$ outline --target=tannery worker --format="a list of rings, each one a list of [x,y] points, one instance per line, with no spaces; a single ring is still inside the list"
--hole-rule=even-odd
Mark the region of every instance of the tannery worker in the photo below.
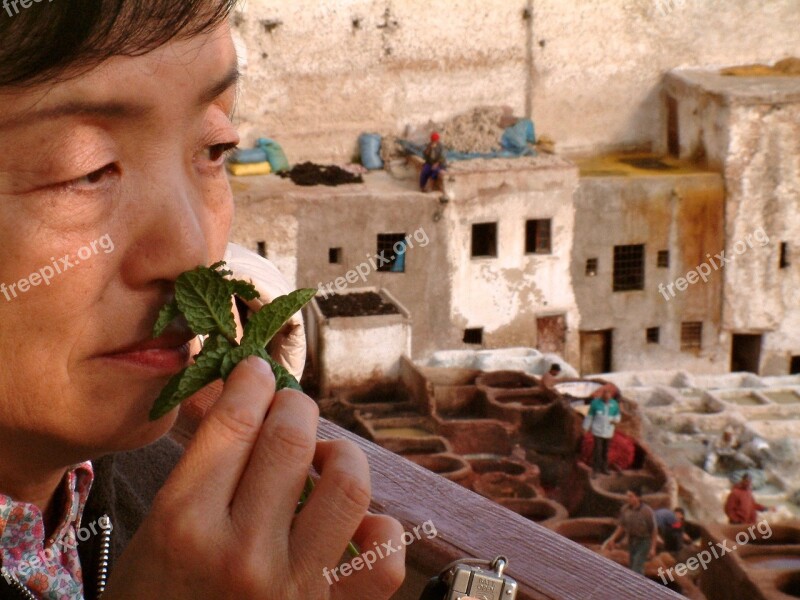
[[[440,175],[447,167],[445,149],[441,142],[439,133],[435,132],[431,134],[430,142],[423,152],[423,157],[425,161],[420,176],[420,190],[426,193],[429,180],[438,182]]]
[[[583,423],[583,429],[592,434],[594,442],[593,453],[593,474],[601,473],[609,475],[608,464],[608,452],[615,430],[615,425],[621,421],[621,415],[618,401],[612,397],[611,388],[603,388],[602,396],[593,400]]]
[[[725,513],[732,525],[750,525],[757,523],[757,511],[768,511],[769,508],[757,502],[754,497],[752,490],[752,485],[750,475],[746,473],[740,478],[739,482],[734,484],[725,502]]]
[[[614,550],[616,543],[620,537],[627,534],[628,540],[629,560],[630,569],[640,574],[644,574],[645,562],[656,556],[657,534],[657,529],[653,510],[642,501],[640,489],[632,489],[627,492],[627,503],[622,507],[619,518],[619,524],[613,533],[603,545],[603,549]]]

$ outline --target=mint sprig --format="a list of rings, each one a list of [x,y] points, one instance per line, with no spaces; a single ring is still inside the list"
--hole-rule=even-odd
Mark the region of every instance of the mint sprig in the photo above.
[[[162,308],[153,330],[153,338],[160,337],[172,321],[183,316],[194,333],[208,336],[200,353],[195,356],[195,362],[170,379],[155,402],[149,414],[150,420],[157,420],[171,411],[183,401],[217,379],[226,380],[237,364],[250,356],[259,356],[270,364],[276,379],[276,391],[287,388],[303,391],[300,384],[293,375],[268,355],[266,347],[287,321],[311,300],[317,292],[313,289],[301,289],[275,299],[251,317],[244,329],[241,343],[236,341],[236,336],[232,297],[237,296],[245,300],[254,300],[260,295],[251,283],[230,278],[231,272],[224,269],[225,263],[220,262],[208,267],[198,267],[179,276],[175,284],[175,299]],[[300,502],[300,508],[305,505],[315,486],[314,481],[309,474]],[[353,558],[359,555],[359,549],[351,541],[346,549]]]
[[[182,316],[195,334],[208,336],[200,353],[195,356],[195,362],[171,378],[155,402],[149,415],[151,420],[157,420],[171,411],[183,401],[217,379],[226,380],[236,365],[250,356],[259,356],[269,363],[275,373],[277,390],[288,388],[302,390],[296,378],[267,354],[266,347],[289,319],[311,300],[316,293],[315,289],[301,289],[275,299],[256,313],[245,326],[242,341],[237,343],[232,297],[237,296],[245,300],[254,300],[260,295],[251,283],[230,278],[232,273],[224,269],[225,263],[220,262],[208,267],[198,267],[179,276],[175,284],[175,299],[162,308],[153,330],[153,337],[159,337],[173,320]]]

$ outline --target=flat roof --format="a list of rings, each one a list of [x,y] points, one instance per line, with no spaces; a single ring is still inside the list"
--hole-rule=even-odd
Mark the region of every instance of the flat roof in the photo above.
[[[800,103],[800,76],[777,75],[761,76],[744,76],[722,75],[718,69],[713,70],[703,69],[677,69],[669,72],[666,77],[667,85],[671,83],[698,88],[707,93],[716,96],[725,104],[773,104]]]

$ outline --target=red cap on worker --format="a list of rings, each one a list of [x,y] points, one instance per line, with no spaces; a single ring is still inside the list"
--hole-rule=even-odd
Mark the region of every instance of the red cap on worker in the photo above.
[[[431,135],[431,141],[436,142],[437,142],[440,140],[440,136],[438,132],[433,132]]]

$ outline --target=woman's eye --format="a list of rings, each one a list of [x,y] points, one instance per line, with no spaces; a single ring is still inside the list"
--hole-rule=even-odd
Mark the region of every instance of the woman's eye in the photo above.
[[[238,144],[234,142],[215,144],[207,148],[208,158],[212,163],[221,163],[228,154],[237,148]]]
[[[95,186],[102,182],[107,176],[115,175],[119,173],[119,169],[116,164],[110,163],[80,178],[67,182],[67,186],[72,187],[90,187]]]

